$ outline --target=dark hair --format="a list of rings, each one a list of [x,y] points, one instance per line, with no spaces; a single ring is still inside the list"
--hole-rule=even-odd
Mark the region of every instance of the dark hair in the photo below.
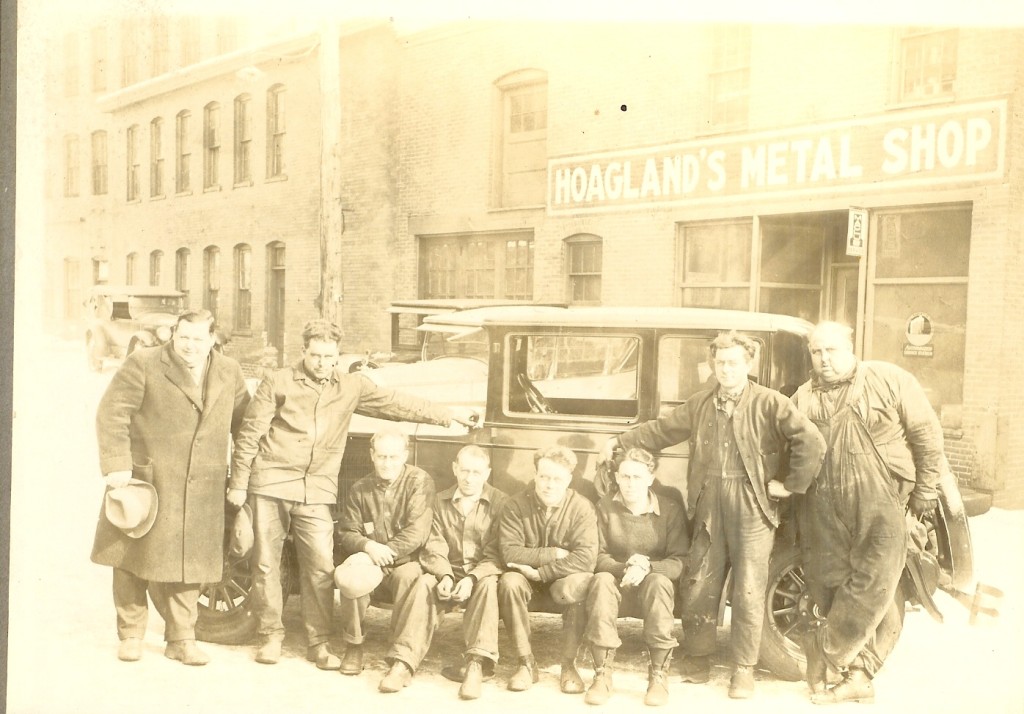
[[[564,467],[571,472],[575,470],[577,463],[577,458],[574,452],[565,446],[555,445],[536,450],[533,455],[534,467],[538,465],[540,460],[545,459],[552,461]]]
[[[304,326],[302,334],[303,343],[304,347],[308,347],[311,341],[333,342],[335,344],[339,344],[343,334],[340,328],[336,325],[325,319],[314,319],[307,322]]]
[[[712,358],[716,355],[718,350],[725,349],[737,346],[742,347],[751,361],[757,356],[758,348],[758,343],[750,337],[734,331],[720,333],[709,345],[710,355]]]
[[[634,461],[643,464],[653,473],[657,469],[658,460],[655,456],[645,449],[634,447],[626,450],[621,459],[617,461],[616,470],[626,461]]]
[[[175,324],[176,329],[181,322],[200,323],[205,322],[209,322],[209,332],[213,335],[215,328],[215,319],[213,314],[208,310],[204,309],[187,311],[179,315]]]

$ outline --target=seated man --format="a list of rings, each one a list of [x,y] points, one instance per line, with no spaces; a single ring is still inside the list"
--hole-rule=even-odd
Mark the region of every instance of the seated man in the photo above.
[[[466,662],[463,668],[445,668],[443,675],[463,681],[458,696],[463,699],[477,699],[480,695],[485,670],[492,675],[498,656],[498,614],[497,583],[501,568],[494,562],[484,558],[486,539],[491,535],[507,496],[487,483],[491,472],[489,456],[482,448],[471,444],[460,449],[453,466],[457,484],[438,494],[434,507],[433,520],[430,536],[420,555],[420,563],[425,573],[420,579],[426,584],[419,592],[424,595],[420,606],[446,608],[465,603],[463,623]],[[425,630],[421,635],[429,642],[434,630]],[[418,620],[426,623],[427,617]]]
[[[546,598],[563,607],[565,639],[562,655],[560,689],[567,693],[582,693],[583,682],[575,665],[575,658],[585,624],[582,610],[587,586],[592,576],[598,549],[598,531],[596,515],[592,502],[569,488],[577,461],[575,454],[563,445],[537,450],[534,456],[536,475],[533,485],[508,500],[499,519],[496,559],[510,570],[499,578],[498,589],[499,610],[519,659],[519,667],[507,683],[511,691],[524,691],[540,679],[530,640],[529,604],[535,596]]]
[[[415,606],[421,569],[417,559],[430,531],[435,490],[433,478],[423,470],[408,464],[408,437],[396,428],[389,427],[376,433],[371,439],[371,457],[375,471],[353,484],[339,516],[338,526],[339,544],[346,553],[353,553],[335,570],[335,581],[339,589],[343,638],[348,645],[340,667],[342,674],[357,675],[362,671],[363,619],[373,591],[382,588],[393,603],[391,623],[392,643],[385,658],[391,667],[378,687],[383,692],[395,692],[406,686],[426,653],[429,643],[422,635],[423,630],[434,632],[436,621],[420,622],[421,617],[437,618],[433,608],[420,609]]]
[[[627,449],[615,475],[617,490],[604,496],[597,505],[600,545],[595,575],[587,594],[587,623],[585,635],[594,660],[595,678],[586,695],[588,704],[604,704],[612,693],[612,666],[615,650],[622,644],[617,632],[617,618],[622,615],[643,617],[644,637],[650,657],[648,688],[644,702],[649,705],[664,705],[667,701],[667,671],[671,653],[677,642],[672,634],[674,620],[675,582],[682,574],[682,564],[688,548],[688,537],[684,511],[681,505],[669,498],[660,498],[651,490],[657,460],[645,449]]]

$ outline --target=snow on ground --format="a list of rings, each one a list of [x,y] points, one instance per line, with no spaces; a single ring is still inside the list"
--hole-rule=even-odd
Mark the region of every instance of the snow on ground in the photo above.
[[[557,688],[558,619],[550,616],[536,616],[535,649],[544,671],[540,683],[524,694],[503,689],[512,663],[503,661],[477,704],[457,700],[457,685],[440,678],[441,653],[458,650],[460,619],[449,615],[440,630],[432,653],[410,687],[398,694],[382,695],[375,690],[384,668],[380,659],[387,630],[387,613],[371,609],[369,631],[373,644],[364,674],[356,679],[318,670],[305,660],[297,602],[293,597],[286,611],[285,658],[273,668],[253,663],[251,647],[204,646],[214,659],[206,668],[188,668],[162,657],[162,622],[152,614],[142,662],[118,662],[109,570],[88,562],[101,493],[93,423],[96,404],[116,365],[97,375],[87,371],[81,342],[42,339],[30,359],[23,359],[16,381],[12,493],[10,609],[7,712],[92,714],[211,712],[234,713],[352,711],[395,712],[438,705],[466,711],[511,712],[527,708],[559,707],[565,711],[592,711],[579,696],[562,695]],[[971,521],[978,580],[1004,591],[999,616],[968,624],[968,609],[942,592],[935,597],[947,621],[939,625],[922,611],[909,612],[900,644],[876,680],[877,701],[874,706],[842,704],[837,711],[906,712],[1024,712],[1024,689],[1019,678],[1024,658],[1024,569],[1020,566],[1024,542],[1024,511],[994,510]],[[720,632],[720,654],[709,685],[683,685],[674,672],[670,682],[670,706],[715,711],[822,712],[808,701],[804,683],[781,682],[760,671],[756,699],[746,702],[728,700],[727,631]],[[646,675],[637,644],[638,625],[633,621],[623,627],[627,639],[610,706],[618,712],[641,711]],[[37,385],[46,381],[54,385],[43,392]]]

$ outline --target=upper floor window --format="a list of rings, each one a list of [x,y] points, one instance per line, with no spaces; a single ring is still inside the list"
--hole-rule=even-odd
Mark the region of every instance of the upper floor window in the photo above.
[[[137,253],[133,252],[126,255],[125,274],[125,285],[134,285],[136,277],[136,267]]]
[[[64,51],[64,97],[70,97],[77,96],[79,88],[79,45],[77,33],[68,33],[64,38],[63,53]]]
[[[715,128],[728,128],[746,125],[748,120],[750,85],[751,30],[749,25],[730,25],[718,27],[714,32],[710,75],[710,125]]]
[[[222,54],[230,52],[238,48],[239,44],[239,28],[237,19],[228,17],[218,19],[216,28],[217,50],[218,54]]]
[[[281,85],[273,85],[267,92],[267,151],[266,172],[267,178],[283,176],[285,170],[283,153],[285,134],[285,87]]]
[[[530,234],[508,233],[485,235],[478,234],[424,237],[420,245],[420,296],[424,298],[474,298],[533,299],[534,240]]]
[[[185,66],[193,64],[199,61],[200,57],[200,25],[198,17],[182,17],[179,21],[178,26],[180,49],[180,65]]]
[[[80,174],[79,139],[77,135],[67,135],[64,140],[65,167],[64,182],[64,195],[67,197],[74,197],[79,195],[79,178]]]
[[[190,190],[190,169],[191,149],[189,141],[189,126],[191,115],[189,111],[181,111],[176,118],[176,193],[182,193]]]
[[[126,163],[127,167],[126,186],[126,197],[128,201],[133,201],[139,199],[140,195],[140,164],[138,146],[138,136],[139,130],[137,125],[133,125],[127,129],[126,144]]]
[[[213,102],[204,107],[204,132],[203,136],[204,156],[204,188],[213,188],[219,186],[219,162],[220,140],[219,122],[220,104]]]
[[[149,280],[150,286],[159,286],[161,282],[161,267],[163,255],[163,252],[159,250],[155,250],[150,253]]]
[[[128,86],[139,81],[139,62],[138,23],[130,18],[126,18],[122,24],[122,86]]]
[[[499,171],[495,172],[498,185],[494,189],[500,206],[542,205],[545,200],[547,150],[546,146],[547,110],[547,74],[539,70],[523,70],[504,77],[496,83],[500,98],[501,129]]]
[[[108,167],[107,144],[107,135],[105,131],[95,131],[91,137],[92,161],[91,165],[92,173],[92,195],[106,195],[108,188]]]
[[[252,178],[251,163],[252,128],[250,105],[250,95],[244,94],[236,98],[234,102],[234,184],[241,184],[251,183]]]
[[[743,310],[753,310],[751,290],[753,228],[750,219],[728,222],[698,223],[682,225],[679,229],[677,253],[680,257],[677,282],[681,306],[710,307]]]
[[[151,197],[164,196],[163,181],[163,174],[164,160],[162,150],[162,127],[163,123],[161,118],[154,118],[150,125],[150,179]]]
[[[904,101],[924,100],[950,94],[954,91],[957,71],[958,31],[954,29],[938,30],[923,28],[915,28],[902,33],[900,39],[899,100]]]
[[[181,248],[176,251],[175,258],[175,289],[185,294],[184,304],[188,307],[190,252],[188,248]]]
[[[234,325],[237,330],[251,330],[251,302],[252,254],[251,247],[246,244],[241,244],[235,247],[235,302]]]
[[[106,27],[96,27],[91,30],[92,60],[92,90],[96,92],[105,91],[107,87],[108,40]]]
[[[566,239],[566,263],[568,283],[568,301],[573,304],[600,304],[602,279],[602,241],[600,237],[592,235],[577,235]]]
[[[157,16],[152,19],[151,28],[151,76],[157,76],[168,71],[169,67],[169,35],[167,17]]]

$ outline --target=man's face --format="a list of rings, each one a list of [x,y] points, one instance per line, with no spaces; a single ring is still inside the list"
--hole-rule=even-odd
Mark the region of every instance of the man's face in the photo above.
[[[453,463],[453,471],[456,477],[459,492],[464,496],[475,498],[479,497],[490,474],[490,469],[487,461],[477,456],[464,454],[459,456],[457,461]]]
[[[386,481],[392,481],[400,475],[408,458],[408,452],[402,439],[397,437],[388,436],[378,439],[371,450],[371,457],[377,476]]]
[[[621,463],[616,474],[616,481],[625,504],[641,503],[644,499],[654,480],[654,475],[646,465],[637,461],[627,460]]]
[[[558,505],[564,497],[572,479],[572,472],[562,465],[549,459],[542,459],[538,462],[535,483],[535,489],[538,497],[544,505],[549,507]]]
[[[736,345],[730,347],[718,349],[711,359],[711,363],[717,380],[723,389],[728,392],[737,391],[745,385],[750,366],[750,360],[746,351],[743,347]]]
[[[813,370],[820,379],[826,383],[836,381],[848,375],[854,368],[856,361],[852,346],[847,338],[837,333],[823,331],[813,335],[809,343],[809,348]]]
[[[337,343],[328,341],[312,340],[303,350],[303,363],[307,372],[319,380],[327,378],[332,372],[338,362],[339,352]]]
[[[210,321],[194,322],[183,320],[177,324],[172,340],[172,345],[175,352],[189,368],[197,367],[205,362],[215,342],[215,338],[210,329]]]

